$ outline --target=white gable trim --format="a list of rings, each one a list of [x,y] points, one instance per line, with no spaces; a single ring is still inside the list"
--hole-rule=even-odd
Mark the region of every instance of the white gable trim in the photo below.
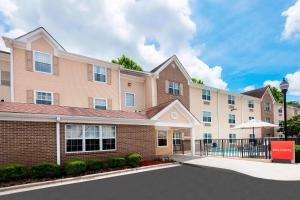
[[[266,94],[267,93],[269,93],[272,99],[273,104],[276,102],[274,97],[269,87],[268,87],[264,94],[263,95],[261,99],[261,102]]]
[[[200,123],[196,118],[196,117],[191,114],[179,100],[176,100],[174,101],[166,107],[151,118],[151,120],[159,120],[159,118],[168,112],[171,108],[175,107],[175,109],[180,110],[182,115],[186,116],[192,125],[200,125]],[[171,123],[156,122],[159,124],[169,124]],[[190,127],[190,125],[185,125],[188,126]],[[176,123],[172,123],[173,125]]]
[[[192,83],[190,75],[188,73],[185,68],[181,63],[176,55],[173,56],[157,70],[154,74],[159,78],[159,76],[160,72],[166,68],[170,63],[174,61],[180,70],[188,81],[189,84]]]

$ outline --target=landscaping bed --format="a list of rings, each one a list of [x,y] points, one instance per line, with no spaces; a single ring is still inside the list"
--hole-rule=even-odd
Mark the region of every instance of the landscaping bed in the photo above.
[[[74,160],[66,161],[64,166],[60,166],[53,163],[40,163],[36,165],[29,167],[17,164],[12,164],[4,166],[0,166],[0,188],[31,183],[41,182],[81,176],[114,171],[146,166],[150,166],[169,163],[175,162],[169,159],[141,161],[142,157],[138,154],[134,153],[128,155],[125,157],[111,157],[104,161],[97,159],[85,161],[81,160]]]

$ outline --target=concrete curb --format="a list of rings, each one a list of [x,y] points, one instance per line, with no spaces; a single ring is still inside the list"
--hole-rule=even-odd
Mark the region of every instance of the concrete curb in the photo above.
[[[182,165],[177,162],[175,163],[171,163],[148,166],[127,169],[108,172],[93,174],[75,177],[68,178],[64,178],[55,180],[40,182],[25,184],[12,186],[1,188],[0,189],[0,196],[5,195],[22,192],[33,190],[64,185],[71,184],[96,180],[119,176],[132,174],[149,171],[167,168],[180,166]]]

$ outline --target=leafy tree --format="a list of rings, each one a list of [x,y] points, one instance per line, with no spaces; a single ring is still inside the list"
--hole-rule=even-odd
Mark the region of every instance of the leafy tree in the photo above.
[[[294,135],[298,136],[300,132],[300,115],[295,115],[297,116],[294,116],[288,120],[287,121],[287,133],[289,136],[293,136]],[[284,130],[284,124],[283,124],[284,122],[283,121],[279,123],[280,129],[279,127],[278,132],[283,132]]]
[[[279,103],[283,103],[283,95],[281,91],[275,87],[268,85],[268,86],[270,89],[274,97],[275,101]]]
[[[204,84],[202,80],[196,78],[192,78],[192,81],[197,84],[201,84],[200,85]]]
[[[119,64],[124,66],[124,68],[138,71],[143,71],[143,68],[135,62],[135,61],[128,57],[124,55],[123,55],[119,58],[116,59],[118,60],[113,59],[112,62],[112,63]]]

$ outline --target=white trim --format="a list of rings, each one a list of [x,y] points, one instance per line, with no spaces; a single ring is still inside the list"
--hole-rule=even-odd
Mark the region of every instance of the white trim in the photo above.
[[[11,102],[14,102],[15,99],[14,94],[14,79],[13,72],[14,74],[13,63],[14,63],[13,60],[13,48],[11,48],[10,55],[10,98]]]
[[[96,109],[97,109],[96,106],[96,100],[105,100],[106,104],[105,107],[107,108],[105,110],[109,109],[108,108],[108,102],[106,98],[103,98],[93,97],[93,108]]]
[[[34,104],[38,104],[36,102],[37,98],[36,100],[36,94],[37,92],[46,93],[50,93],[51,95],[51,105],[54,105],[54,93],[50,91],[36,90],[34,90]]]
[[[184,128],[190,128],[194,127],[194,125],[190,123],[180,123],[164,122],[157,122],[153,124],[157,127],[169,127]]]
[[[156,130],[157,142],[157,147],[160,148],[167,148],[168,146],[168,142],[169,144],[168,139],[168,130],[158,130],[160,129]],[[164,146],[159,146],[158,138],[159,140],[158,136],[158,132],[161,131],[166,132],[166,145]]]
[[[38,50],[33,50],[32,52],[33,56],[32,54],[33,60],[32,58],[33,62],[33,71],[36,72],[40,73],[53,75],[53,55],[49,53],[45,52],[37,51]],[[50,56],[50,60],[51,72],[45,72],[36,70],[35,61],[36,61],[35,54],[36,53],[46,54],[46,55]]]
[[[151,77],[151,90],[152,102],[152,106],[156,106],[155,97],[154,95],[156,90],[155,91],[154,79],[155,78]]]
[[[130,92],[125,92],[125,107],[132,108],[136,106],[135,95],[134,93]],[[127,100],[126,95],[129,94],[133,95],[133,106],[128,106],[127,104]]]
[[[91,65],[93,66],[93,81],[99,83],[107,83],[107,67],[105,66],[95,64]],[[95,80],[95,67],[98,67],[106,69],[105,70],[105,82]]]
[[[56,128],[56,150],[57,164],[59,165],[61,164],[60,149],[61,148],[60,145],[60,124],[59,120],[60,122],[60,117],[57,117]]]
[[[144,83],[145,79],[145,77],[138,77],[133,75],[123,74],[122,72],[121,77],[122,78],[128,80],[137,82],[142,83]]]
[[[275,99],[269,87],[268,86],[264,93],[262,97],[261,96],[261,101],[262,101],[267,92],[268,92],[272,99],[272,102],[273,104],[276,103]]]

